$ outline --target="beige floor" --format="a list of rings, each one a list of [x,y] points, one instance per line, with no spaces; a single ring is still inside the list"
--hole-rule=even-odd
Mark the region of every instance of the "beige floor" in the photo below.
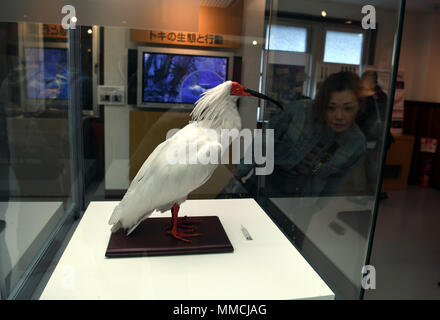
[[[416,186],[410,186],[407,191],[389,193],[389,198],[380,202],[371,260],[370,264],[376,267],[376,289],[365,292],[365,299],[440,299],[440,191],[431,189],[423,189]]]

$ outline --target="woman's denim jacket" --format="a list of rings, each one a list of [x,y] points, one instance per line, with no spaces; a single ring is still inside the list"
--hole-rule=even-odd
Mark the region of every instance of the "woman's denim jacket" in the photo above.
[[[364,135],[356,124],[341,133],[334,132],[327,124],[314,121],[312,114],[312,102],[308,100],[301,100],[286,106],[286,111],[275,115],[268,124],[267,129],[274,129],[274,170],[272,174],[264,176],[266,193],[274,196],[279,195],[300,195],[304,196],[329,195],[337,194],[350,175],[352,169],[365,151],[366,143]],[[257,179],[254,168],[256,164],[244,164],[243,158],[240,164],[235,165],[235,170],[248,192],[256,192]]]

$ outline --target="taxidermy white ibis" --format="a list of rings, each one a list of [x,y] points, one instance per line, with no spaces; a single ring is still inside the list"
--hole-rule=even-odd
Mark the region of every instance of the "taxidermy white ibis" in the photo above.
[[[228,81],[204,92],[191,113],[192,121],[177,133],[160,144],[156,148],[145,161],[131,183],[123,198],[114,210],[109,222],[113,226],[111,231],[115,232],[121,228],[125,229],[128,235],[144,220],[156,210],[164,212],[171,208],[172,216],[172,227],[167,232],[175,238],[187,242],[191,242],[187,238],[199,235],[184,220],[178,218],[179,206],[186,200],[189,193],[201,186],[209,179],[220,162],[204,164],[200,163],[176,162],[170,163],[168,155],[180,147],[191,143],[197,147],[193,152],[206,154],[215,150],[220,160],[222,152],[222,146],[220,140],[222,129],[234,129],[241,130],[241,120],[236,103],[240,96],[255,96],[269,100],[282,107],[279,103],[255,91],[245,88],[236,82]],[[207,129],[216,130],[217,135],[206,135]]]

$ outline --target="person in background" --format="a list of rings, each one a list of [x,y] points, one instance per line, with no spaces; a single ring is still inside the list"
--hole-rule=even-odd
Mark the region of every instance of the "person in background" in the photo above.
[[[260,186],[258,177],[255,173],[255,164],[236,164],[232,172],[235,176],[223,190],[223,193],[233,197],[239,194],[246,196],[256,196],[258,191],[268,198],[312,197],[316,200],[304,205],[300,202],[294,202],[296,207],[294,216],[287,216],[296,226],[293,238],[296,246],[302,249],[307,238],[306,235],[313,216],[324,208],[332,197],[327,197],[347,194],[343,188],[347,183],[359,161],[363,157],[366,147],[366,138],[355,122],[358,113],[364,109],[363,89],[360,78],[352,72],[340,72],[329,76],[321,85],[315,100],[297,100],[285,106],[285,112],[280,112],[271,118],[268,124],[268,129],[274,129],[274,169],[271,175],[260,176]]]
[[[385,117],[387,96],[378,83],[378,75],[376,71],[369,70],[364,72],[361,78],[363,90],[363,94],[365,97],[365,110],[359,113],[356,121],[359,126],[366,136],[367,141],[373,141],[378,139],[382,135],[383,123]]]
[[[268,129],[274,129],[274,170],[272,174],[265,176],[265,193],[269,196],[286,196],[290,195],[309,196],[329,195],[338,194],[341,188],[350,176],[351,170],[365,151],[365,138],[355,121],[359,111],[363,109],[362,86],[359,77],[351,72],[340,72],[329,76],[322,84],[315,100],[305,100],[295,101],[286,106],[286,112],[280,112],[271,119],[268,124]],[[255,194],[257,189],[257,177],[254,172],[255,164],[240,164],[235,165],[233,173],[250,194]],[[227,187],[225,192],[234,192],[233,181]]]
[[[356,122],[366,137],[367,144],[367,148],[365,156],[365,170],[366,182],[369,190],[374,192],[376,186],[378,174],[378,168],[380,152],[383,141],[383,131],[385,127],[385,121],[387,96],[378,83],[378,75],[376,71],[368,70],[363,73],[362,76],[363,95],[365,96],[365,110],[359,113],[357,117]],[[388,133],[388,148],[393,139],[392,135]],[[381,198],[385,198],[387,197],[386,193],[381,193]]]

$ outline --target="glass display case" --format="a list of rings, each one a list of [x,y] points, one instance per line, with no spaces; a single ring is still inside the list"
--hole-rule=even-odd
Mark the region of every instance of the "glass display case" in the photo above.
[[[36,6],[32,0],[0,5],[0,234],[0,286],[2,299],[281,299],[312,298],[363,299],[364,290],[374,288],[374,267],[369,264],[382,181],[382,168],[391,137],[389,131],[400,46],[404,1],[391,1],[229,0],[214,3],[204,0],[128,1],[110,4],[100,1],[72,1],[68,7],[57,1]],[[112,233],[110,223],[122,199],[140,213],[137,220],[151,213],[150,219],[172,216],[173,203],[181,205],[181,216],[217,216],[234,251],[221,253],[111,259],[105,255]],[[222,146],[220,158],[212,157],[193,172],[193,163],[170,165],[161,147],[187,132],[182,127],[223,116],[215,131],[237,129],[237,136]],[[228,92],[209,110],[198,111],[196,101],[219,86]],[[138,194],[150,176],[159,177],[138,200],[124,198],[128,189]],[[128,282],[131,294],[114,291]],[[232,106],[227,113],[215,112],[227,102]],[[155,160],[156,169],[148,171],[147,159]],[[179,283],[179,290],[166,291],[173,281]],[[207,138],[200,132],[187,138]],[[151,204],[151,212],[144,208],[144,200]],[[237,94],[235,82],[245,87]],[[179,271],[171,270],[170,265],[180,265]],[[139,290],[137,281],[149,289]]]

